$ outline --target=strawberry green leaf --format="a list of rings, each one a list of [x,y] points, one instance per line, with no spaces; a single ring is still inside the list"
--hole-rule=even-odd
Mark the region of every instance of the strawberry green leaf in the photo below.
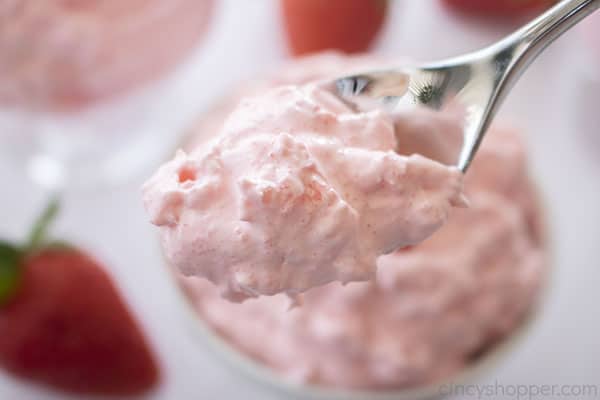
[[[0,242],[0,306],[4,304],[13,297],[12,296],[17,290],[21,275],[21,270],[20,266],[21,258],[21,253],[17,248],[10,244],[4,242]]]

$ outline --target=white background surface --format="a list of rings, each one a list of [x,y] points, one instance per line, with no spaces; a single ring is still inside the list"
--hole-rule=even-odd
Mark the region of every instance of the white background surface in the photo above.
[[[584,62],[587,55],[578,32],[572,31],[556,42],[523,77],[503,107],[501,114],[526,129],[532,157],[532,166],[546,200],[552,236],[555,271],[549,298],[539,321],[506,361],[482,379],[480,383],[569,385],[574,384],[600,384],[600,289],[600,118],[600,83],[591,79],[594,72],[600,80],[600,67],[586,69]],[[56,227],[56,233],[76,241],[91,250],[108,265],[145,328],[159,355],[164,372],[164,383],[149,399],[189,400],[196,399],[279,399],[282,395],[248,380],[222,362],[194,337],[181,312],[180,300],[163,267],[155,231],[146,220],[141,204],[139,190],[143,176],[117,188],[67,193],[63,215]],[[195,56],[193,70],[206,76],[204,87],[189,89],[204,91],[204,107],[210,98],[231,85],[277,63],[285,54],[276,2],[269,0],[223,0],[217,10],[213,25],[205,43]],[[406,55],[425,60],[475,49],[494,40],[511,29],[507,26],[467,21],[446,14],[434,0],[420,1],[396,0],[376,52],[391,55]],[[44,202],[43,192],[27,181],[23,172],[0,158],[0,236],[17,239],[23,236],[31,219]],[[0,373],[0,400],[64,399],[65,395],[50,393]]]

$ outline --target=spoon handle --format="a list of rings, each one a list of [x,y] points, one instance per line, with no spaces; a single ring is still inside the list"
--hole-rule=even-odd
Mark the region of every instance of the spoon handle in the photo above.
[[[526,46],[526,50],[523,56],[530,59],[534,58],[546,47],[557,38],[590,14],[600,8],[600,0],[563,0],[543,14],[504,39],[492,47],[501,46]]]
[[[483,50],[483,52],[493,56],[500,69],[504,68],[503,75],[504,84],[500,86],[503,92],[507,92],[524,71],[548,45],[583,19],[600,8],[600,0],[563,0],[537,18],[502,40]],[[499,100],[502,100],[503,94],[499,93]]]
[[[475,65],[484,65],[486,69],[491,69],[491,73],[494,77],[493,88],[487,104],[481,113],[481,121],[465,134],[465,143],[459,157],[458,166],[462,171],[466,171],[470,164],[489,124],[506,95],[534,59],[550,44],[556,39],[583,19],[600,8],[600,0],[563,0],[531,22],[498,42],[484,49],[454,60],[457,65],[468,63]]]

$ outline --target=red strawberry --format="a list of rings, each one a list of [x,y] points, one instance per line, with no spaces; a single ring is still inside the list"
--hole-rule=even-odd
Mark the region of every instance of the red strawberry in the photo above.
[[[289,45],[293,54],[298,55],[330,49],[336,49],[348,53],[353,53],[366,51],[383,25],[387,8],[387,0],[282,0],[281,4]]]
[[[556,3],[556,0],[470,0],[441,0],[448,6],[456,10],[469,14],[488,16],[506,17],[527,15],[533,12],[540,11]]]
[[[155,386],[159,378],[159,372],[153,356],[140,330],[108,275],[95,260],[77,249],[60,244],[47,244],[43,239],[47,225],[57,212],[57,206],[54,202],[42,216],[26,247],[20,248],[0,242],[0,365],[16,375],[50,385],[63,390],[80,393],[128,395],[141,393]]]

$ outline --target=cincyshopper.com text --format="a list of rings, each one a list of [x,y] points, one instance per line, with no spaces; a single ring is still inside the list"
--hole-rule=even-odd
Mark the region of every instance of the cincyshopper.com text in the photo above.
[[[490,384],[447,384],[440,386],[439,391],[440,395],[455,396],[460,396],[464,398],[483,399],[494,399],[499,398],[506,399],[527,400],[542,399],[550,397],[562,397],[566,399],[583,399],[587,398],[594,399],[598,398],[600,391],[600,385],[586,384],[510,384],[503,384],[497,382]]]

